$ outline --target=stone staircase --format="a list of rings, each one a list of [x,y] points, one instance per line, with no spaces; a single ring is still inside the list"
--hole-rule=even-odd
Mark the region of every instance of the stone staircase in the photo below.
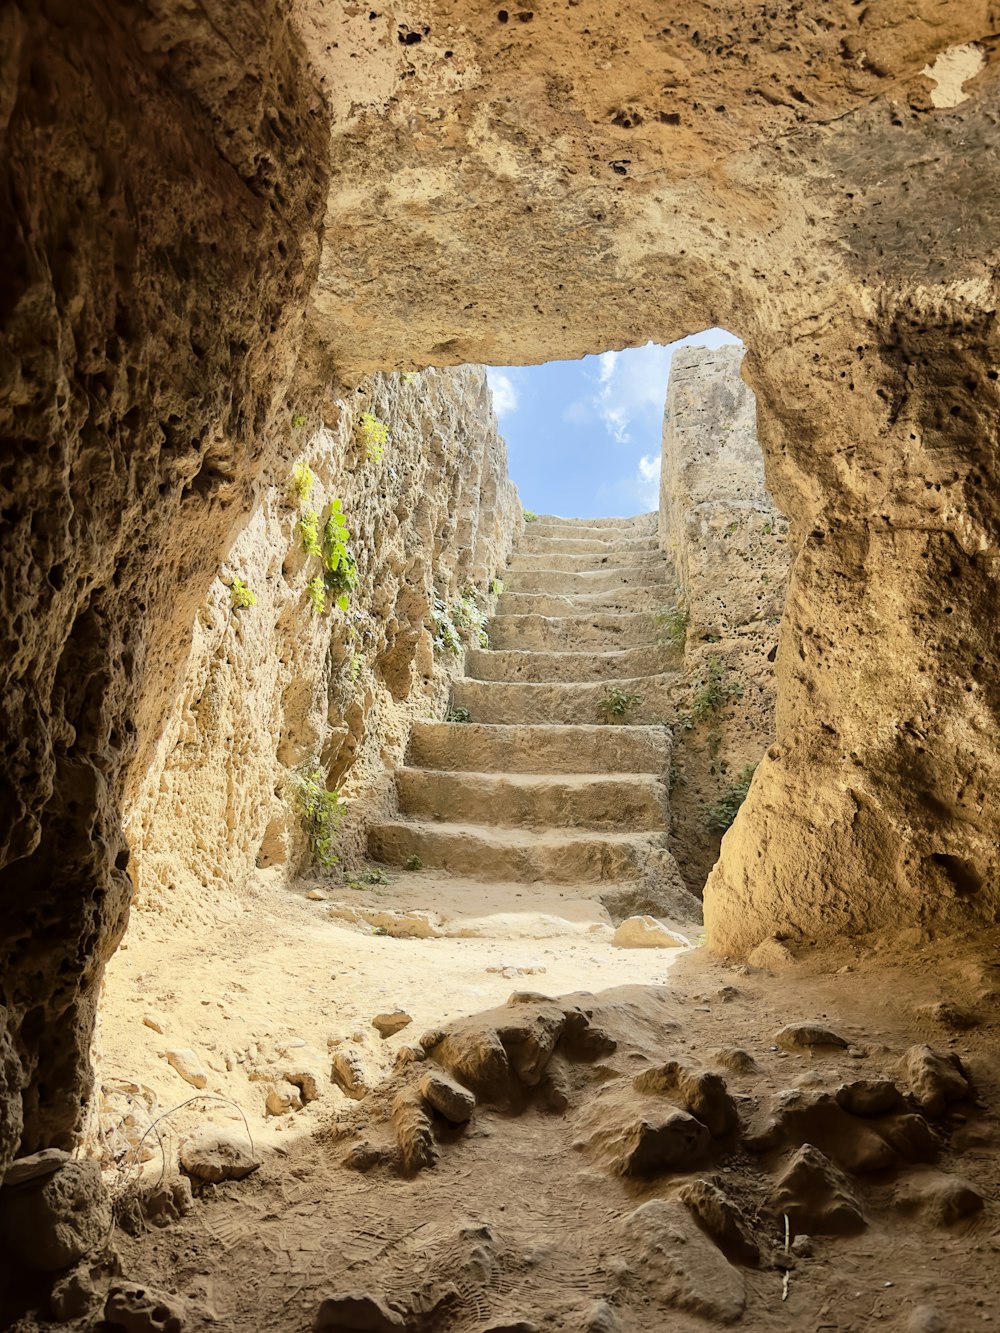
[[[453,707],[467,709],[471,722],[415,724],[405,766],[397,771],[398,817],[372,827],[368,844],[374,859],[399,866],[416,856],[424,867],[482,880],[556,883],[581,887],[634,880],[655,849],[665,847],[671,738],[661,721],[671,713],[670,690],[681,678],[677,650],[668,645],[656,614],[674,595],[673,567],[656,546],[654,514],[626,520],[568,520],[545,517],[530,525],[509,567],[505,590],[489,628],[490,648],[466,652],[466,676],[453,684]],[[612,683],[643,699],[621,719],[608,718],[598,706]]]

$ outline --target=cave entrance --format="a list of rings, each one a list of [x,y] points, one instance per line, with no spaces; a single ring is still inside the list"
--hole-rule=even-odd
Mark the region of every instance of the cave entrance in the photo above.
[[[251,1124],[256,1141],[273,1144],[315,1128],[312,1102],[350,1114],[423,1031],[504,1002],[516,987],[560,994],[663,981],[683,942],[699,939],[701,888],[756,763],[771,739],[771,676],[785,575],[785,522],[766,492],[752,395],[740,376],[742,345],[718,329],[674,345],[605,353],[576,362],[487,372],[525,514],[511,487],[482,368],[371,377],[314,421],[294,411],[288,467],[230,552],[212,602],[201,612],[189,682],[152,792],[137,802],[130,827],[137,901],[127,940],[108,968],[99,1113],[105,1150],[131,1164],[136,1144],[155,1156],[147,1122],[167,1110],[161,1133],[185,1134],[206,1111],[200,1092],[217,1097],[209,1118]],[[325,519],[352,548],[359,574],[346,613],[312,598]],[[332,847],[315,821],[331,796],[345,807]],[[257,850],[241,879],[231,828]]]

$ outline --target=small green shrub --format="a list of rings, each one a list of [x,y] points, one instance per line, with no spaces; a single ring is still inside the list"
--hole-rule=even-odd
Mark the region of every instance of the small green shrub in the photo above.
[[[352,655],[350,667],[350,677],[352,683],[356,683],[360,675],[365,660],[361,654],[356,653]]]
[[[238,610],[249,608],[257,603],[257,595],[238,577],[233,577],[229,585],[231,602],[231,609]]]
[[[347,610],[350,593],[357,584],[359,576],[356,560],[349,545],[350,535],[342,510],[342,501],[336,498],[332,503],[323,530],[321,551],[324,568],[323,580],[326,590],[334,599],[341,610]]]
[[[669,770],[668,777],[668,792],[671,793],[677,788],[685,785],[685,779],[683,774],[677,765],[673,765]]]
[[[295,774],[294,789],[296,804],[305,826],[310,852],[314,860],[326,867],[336,863],[338,859],[333,849],[334,840],[342,822],[346,807],[340,798],[339,791],[327,789],[325,775],[319,765]]]
[[[307,555],[315,555],[319,556],[322,554],[319,542],[319,514],[314,510],[310,509],[299,516],[296,525],[303,550]]]
[[[676,646],[683,646],[686,640],[689,621],[689,608],[681,602],[677,605],[657,612],[656,617],[657,623],[662,626],[669,641]]]
[[[382,461],[385,450],[390,441],[388,426],[370,412],[363,412],[355,428],[358,441],[362,448],[366,460],[377,463]]]
[[[294,465],[292,472],[292,485],[299,500],[304,503],[310,499],[315,480],[314,475],[308,464],[301,462]]]
[[[523,509],[523,518],[525,523],[532,523],[537,521],[539,516],[535,511],[528,509]]]
[[[306,583],[306,593],[314,611],[319,615],[324,614],[327,608],[327,601],[325,584],[321,575],[316,575]]]
[[[471,716],[470,712],[467,708],[460,706],[453,706],[448,709],[445,715],[445,722],[462,723],[467,723],[471,721]]]
[[[498,578],[493,578],[490,583],[489,590],[491,595],[499,597],[503,594],[505,587],[504,581]]]
[[[708,720],[717,714],[728,700],[741,697],[743,693],[743,687],[737,680],[728,680],[721,658],[715,654],[708,658],[706,678],[692,696],[690,710],[686,720],[687,726],[693,726]]]
[[[761,530],[762,535],[768,536],[773,535],[774,529],[773,522],[769,520],[764,523],[764,524]]]
[[[452,605],[452,618],[454,625],[477,645],[482,648],[488,648],[489,642],[486,630],[487,616],[479,606],[475,590],[469,589]]]
[[[402,372],[400,378],[403,385],[409,386],[414,382],[419,372]]]
[[[640,707],[643,702],[643,696],[629,692],[616,685],[611,685],[606,688],[605,693],[598,703],[598,710],[605,719],[626,717],[634,708]]]
[[[723,833],[731,826],[739,809],[746,797],[755,771],[755,765],[747,765],[739,772],[734,781],[726,786],[715,801],[705,808],[707,828],[715,832]]]
[[[462,643],[457,629],[452,621],[448,606],[442,599],[435,599],[433,612],[434,630],[433,642],[435,650],[450,653],[457,655],[461,653]]]
[[[386,885],[390,882],[388,877],[384,871],[378,867],[371,867],[363,872],[361,877],[364,883],[371,885]]]
[[[409,871],[420,871],[423,867],[423,863],[421,859],[418,855],[414,854],[409,857],[405,863],[405,868]]]

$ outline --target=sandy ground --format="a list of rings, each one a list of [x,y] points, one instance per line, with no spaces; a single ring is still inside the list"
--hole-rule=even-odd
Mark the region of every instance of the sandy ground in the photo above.
[[[184,1306],[189,1328],[305,1330],[323,1299],[339,1291],[362,1291],[405,1308],[400,1327],[478,1333],[494,1330],[682,1331],[735,1321],[753,1330],[950,1330],[955,1333],[1000,1326],[1000,1063],[997,1059],[1000,979],[996,941],[908,940],[906,956],[893,944],[786,962],[775,971],[724,965],[701,950],[622,950],[611,945],[612,929],[598,904],[567,891],[474,884],[422,872],[356,890],[323,884],[324,902],[307,899],[312,882],[281,892],[264,877],[233,902],[216,904],[218,924],[189,931],[156,916],[137,919],[109,971],[100,1029],[105,1146],[120,1157],[107,1179],[123,1196],[136,1187],[126,1148],[150,1120],[198,1093],[167,1064],[166,1049],[190,1048],[208,1077],[206,1092],[233,1102],[198,1101],[161,1121],[168,1167],[186,1132],[207,1121],[239,1130],[245,1114],[261,1168],[244,1181],[203,1187],[182,1219],[115,1237],[127,1277],[158,1287]],[[917,1041],[959,1056],[975,1090],[934,1123],[939,1145],[933,1164],[908,1162],[851,1180],[869,1223],[859,1236],[814,1237],[800,1257],[785,1255],[782,1228],[766,1201],[790,1149],[761,1154],[733,1142],[693,1175],[720,1183],[739,1207],[762,1255],[756,1268],[727,1264],[707,1237],[676,1234],[688,1267],[665,1273],[634,1238],[634,1210],[649,1202],[673,1209],[682,1171],[639,1180],[618,1175],[595,1145],[619,1138],[616,1119],[635,1072],[670,1056],[691,1067],[710,1067],[719,1048],[735,1045],[751,1053],[754,1069],[725,1075],[747,1131],[766,1122],[782,1093],[831,1091],[850,1078],[900,1077],[900,1058]],[[569,1107],[560,1115],[530,1105],[517,1115],[480,1106],[465,1133],[441,1133],[437,1164],[410,1179],[386,1165],[361,1173],[342,1164],[358,1140],[391,1141],[391,1100],[405,1073],[392,1069],[397,1052],[428,1029],[505,1003],[512,990],[592,992],[595,1017],[618,1041],[614,1055],[571,1069]],[[941,1172],[970,1181],[983,1205],[945,1222],[926,1201]],[[790,1053],[774,1043],[774,1032],[793,1019],[830,1025],[849,1045]],[[302,1108],[268,1116],[266,1092],[302,1070],[316,1073],[320,1096]],[[331,1059],[346,1051],[360,1063],[370,1095],[354,1101],[330,1081]],[[370,1024],[373,1015],[399,1007],[414,1023],[384,1042]],[[744,1306],[728,1308],[719,1293],[734,1282]],[[154,1183],[163,1169],[158,1147],[143,1170]],[[131,1105],[136,1127],[121,1122]]]

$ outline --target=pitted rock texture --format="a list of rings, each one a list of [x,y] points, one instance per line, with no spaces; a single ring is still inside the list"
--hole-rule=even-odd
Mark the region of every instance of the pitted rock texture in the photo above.
[[[337,856],[348,865],[359,855],[367,822],[391,808],[391,761],[401,756],[414,719],[445,714],[450,678],[461,669],[462,655],[433,649],[435,598],[449,605],[474,589],[485,612],[491,604],[490,581],[502,570],[521,516],[482,370],[472,367],[407,376],[375,376],[346,399],[323,398],[314,412],[290,412],[292,441],[269,486],[259,488],[252,514],[198,614],[184,685],[157,754],[128,813],[137,903],[145,912],[175,914],[182,899],[186,915],[212,920],[214,887],[246,878],[257,866],[287,879],[308,859],[303,819],[296,805],[295,774],[316,768],[349,799],[347,818],[337,837]],[[311,511],[323,519],[332,500],[340,499],[360,574],[347,611],[315,612],[306,590],[320,563],[304,551],[298,521]],[[358,428],[363,412],[378,418],[390,431],[382,458],[366,457]],[[237,576],[257,595],[255,605],[234,611],[228,583]],[[314,479],[306,499],[295,491],[296,469],[306,466]]]

